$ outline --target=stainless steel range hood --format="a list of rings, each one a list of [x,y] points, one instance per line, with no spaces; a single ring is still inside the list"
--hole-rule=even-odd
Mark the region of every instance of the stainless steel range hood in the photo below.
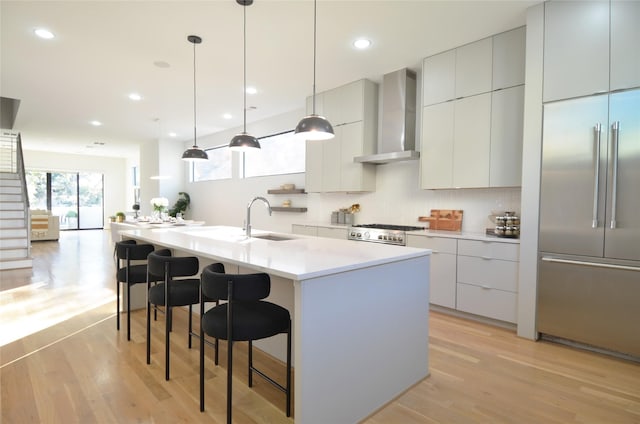
[[[412,71],[405,68],[383,76],[382,99],[383,104],[382,111],[381,133],[378,142],[378,154],[355,157],[353,162],[378,164],[419,159],[420,155],[415,149],[416,105],[416,74]]]

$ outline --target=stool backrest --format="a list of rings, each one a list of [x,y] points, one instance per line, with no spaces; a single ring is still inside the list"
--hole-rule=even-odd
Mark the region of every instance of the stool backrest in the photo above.
[[[243,274],[227,274],[216,272],[205,267],[201,276],[201,285],[203,294],[210,298],[224,300],[228,300],[228,293],[229,283],[232,283],[233,290],[232,295],[234,301],[256,301],[264,299],[270,294],[270,279],[269,275],[265,273]]]
[[[147,265],[148,273],[159,276],[163,275],[167,279],[172,279],[176,277],[192,276],[198,273],[199,269],[199,261],[197,257],[175,257],[171,256],[171,251],[167,249],[160,249],[149,254],[147,258]]]
[[[135,240],[123,240],[125,241],[116,242],[116,247],[115,247],[117,259],[122,260],[146,260],[149,254],[154,251],[154,246],[150,244],[137,244]]]

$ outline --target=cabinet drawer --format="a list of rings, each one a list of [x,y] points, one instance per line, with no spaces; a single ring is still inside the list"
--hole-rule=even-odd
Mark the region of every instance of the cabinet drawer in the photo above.
[[[462,283],[473,284],[485,288],[489,288],[517,292],[518,288],[518,264],[517,262],[466,256],[458,256],[457,265],[457,282]]]
[[[459,283],[457,285],[457,309],[466,312],[512,323],[516,323],[517,319],[517,296],[515,293],[493,289],[487,289],[476,286]]]
[[[458,255],[471,256],[476,256],[481,258],[498,259],[513,261],[519,261],[519,244],[496,242],[491,242],[472,240],[459,240],[457,248]]]
[[[439,253],[445,253],[456,254],[457,250],[457,240],[453,238],[433,237],[429,236],[415,235],[408,234],[407,237],[407,247],[414,247],[432,249],[434,254]]]

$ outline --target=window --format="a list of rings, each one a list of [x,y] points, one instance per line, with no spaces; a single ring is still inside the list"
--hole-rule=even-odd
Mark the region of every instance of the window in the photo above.
[[[205,150],[209,158],[209,161],[193,162],[192,171],[192,182],[214,180],[229,179],[232,177],[231,158],[231,151],[227,145]]]
[[[305,171],[305,150],[306,142],[297,140],[294,136],[294,131],[287,132],[259,138],[261,149],[254,152],[247,152],[244,156],[244,178],[260,176],[275,175],[295,173],[301,173]]]
[[[29,199],[31,209],[41,209],[50,210],[52,214],[60,217],[60,230],[79,229],[94,229],[103,227],[103,175],[98,173],[51,172],[39,171],[27,171],[26,176]]]

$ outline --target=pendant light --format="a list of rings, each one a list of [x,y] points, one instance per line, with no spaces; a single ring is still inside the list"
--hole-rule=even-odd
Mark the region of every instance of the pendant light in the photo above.
[[[330,122],[324,117],[316,114],[316,32],[317,34],[316,27],[316,0],[314,0],[314,28],[313,67],[313,86],[312,109],[312,113],[300,120],[295,129],[295,134],[299,139],[308,140],[327,140],[335,137],[334,131]]]
[[[244,87],[244,96],[243,119],[243,132],[234,136],[229,144],[229,149],[237,151],[249,151],[262,148],[257,138],[254,137],[246,132],[246,113],[247,109],[246,104],[246,7],[252,4],[254,0],[236,0],[238,4],[244,7],[244,44],[243,48],[244,54],[243,59],[244,81],[243,83]]]
[[[198,147],[196,139],[197,135],[196,130],[196,52],[195,54],[196,44],[200,44],[202,41],[201,37],[194,35],[188,35],[187,40],[193,44],[193,56],[194,60],[193,73],[193,88],[194,96],[193,100],[194,118],[194,144],[192,148],[188,149],[183,153],[182,158],[183,160],[192,162],[197,161],[204,161],[208,160],[208,156],[206,152]]]

